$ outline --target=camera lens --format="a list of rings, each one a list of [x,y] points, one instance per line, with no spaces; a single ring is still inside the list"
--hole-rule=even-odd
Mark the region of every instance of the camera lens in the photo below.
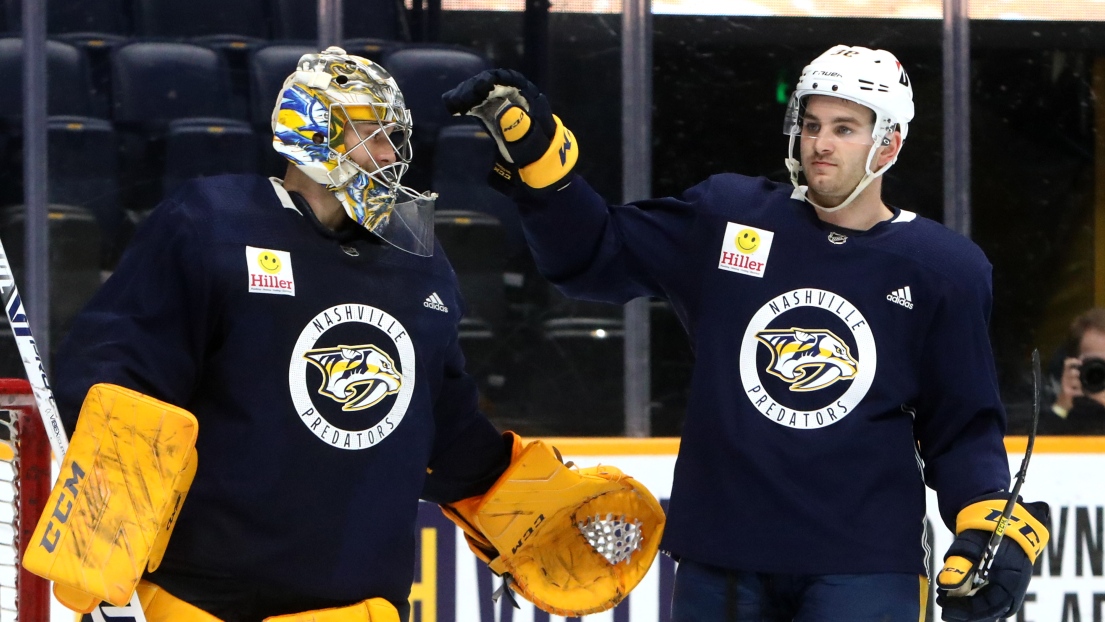
[[[1091,357],[1083,360],[1080,366],[1080,382],[1085,393],[1097,393],[1105,391],[1105,359]]]

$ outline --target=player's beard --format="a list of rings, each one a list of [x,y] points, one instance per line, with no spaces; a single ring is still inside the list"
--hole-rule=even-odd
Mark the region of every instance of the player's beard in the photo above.
[[[865,174],[863,156],[847,157],[851,154],[841,154],[839,148],[833,154],[815,159],[812,154],[803,153],[803,167],[810,197],[816,204],[831,208],[841,204],[855,189]],[[814,164],[820,161],[827,162],[833,166],[819,167]]]

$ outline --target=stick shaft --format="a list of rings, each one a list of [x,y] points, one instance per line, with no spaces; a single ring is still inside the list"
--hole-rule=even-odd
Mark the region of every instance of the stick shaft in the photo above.
[[[55,461],[60,464],[64,457],[68,447],[68,440],[58,412],[55,400],[24,308],[6,252],[0,241],[0,296],[24,366],[42,420],[53,451]]]
[[[1032,454],[1037,429],[1040,407],[1040,388],[1042,374],[1038,349],[1033,351],[1032,357],[1033,375],[1033,414],[1032,425],[1027,444],[1026,451],[1016,476],[1015,482],[1009,498],[999,519],[997,527],[991,536],[979,565],[973,582],[975,586],[980,586],[986,583],[987,579],[1010,517],[1014,509],[1026,476],[1028,464]]]
[[[68,448],[68,439],[58,413],[54,396],[25,312],[5,250],[0,241],[0,296],[18,347],[36,403],[53,450],[54,458],[60,467]],[[124,612],[136,622],[147,622],[136,592]],[[104,615],[104,609],[117,609],[102,601],[92,613],[92,619],[102,621],[112,618]]]

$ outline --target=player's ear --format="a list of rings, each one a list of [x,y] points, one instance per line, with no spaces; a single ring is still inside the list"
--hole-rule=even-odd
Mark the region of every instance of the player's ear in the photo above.
[[[881,139],[876,161],[877,168],[881,168],[894,161],[899,155],[903,142],[902,136],[900,131],[896,130]]]

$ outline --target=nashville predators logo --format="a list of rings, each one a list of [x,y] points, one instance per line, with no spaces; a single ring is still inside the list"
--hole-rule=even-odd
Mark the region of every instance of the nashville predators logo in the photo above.
[[[290,353],[288,368],[288,388],[298,418],[310,433],[333,448],[353,451],[370,449],[383,442],[400,427],[410,406],[417,383],[416,375],[417,365],[415,349],[411,337],[400,320],[384,310],[366,304],[348,303],[325,308],[306,322]]]
[[[791,391],[811,391],[821,389],[839,380],[851,379],[857,374],[858,363],[842,340],[830,331],[822,329],[812,330],[798,328],[762,330],[755,337],[769,348],[772,359],[767,371],[789,383]]]
[[[833,291],[814,288],[799,288],[779,294],[765,301],[748,321],[740,343],[739,366],[740,382],[751,407],[776,424],[794,429],[815,430],[834,424],[858,409],[871,388],[878,366],[878,355],[873,333],[862,312],[846,298]]]
[[[388,355],[374,345],[344,346],[309,350],[302,356],[315,366],[323,373],[323,383],[317,392],[343,404],[342,411],[354,411],[366,409],[380,402],[385,396],[398,392],[402,383],[402,377],[396,372],[394,362]]]

